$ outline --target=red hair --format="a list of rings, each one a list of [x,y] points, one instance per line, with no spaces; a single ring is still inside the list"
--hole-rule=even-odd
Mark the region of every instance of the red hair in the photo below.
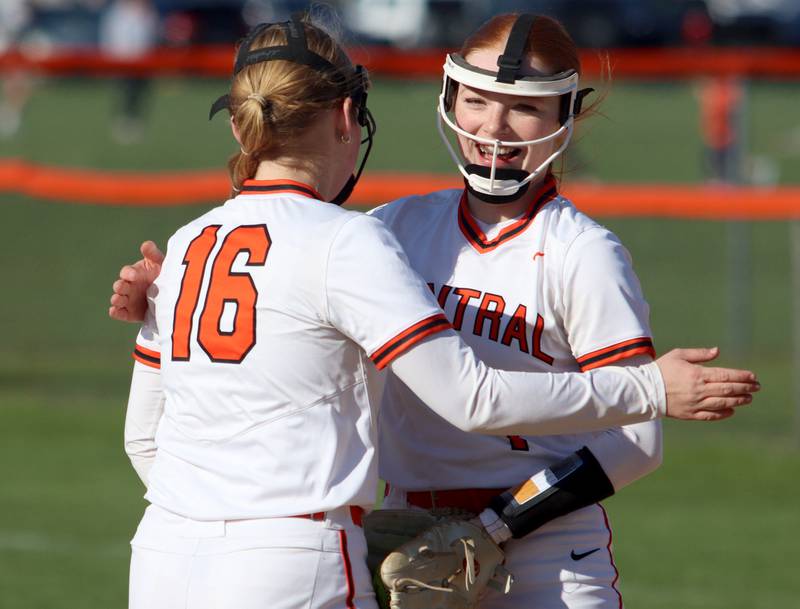
[[[561,23],[551,17],[539,15],[535,20],[529,34],[524,53],[535,55],[554,73],[573,69],[580,74],[581,68],[577,46]],[[467,38],[459,53],[465,58],[471,51],[495,48],[504,48],[512,27],[519,14],[502,14],[494,17],[482,25],[477,31]]]

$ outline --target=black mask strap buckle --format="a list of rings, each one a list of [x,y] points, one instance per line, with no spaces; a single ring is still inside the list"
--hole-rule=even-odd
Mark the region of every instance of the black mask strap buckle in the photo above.
[[[520,71],[524,57],[525,49],[529,35],[537,16],[532,14],[522,14],[516,20],[511,29],[507,43],[505,48],[503,54],[498,57],[497,64],[499,69],[497,75],[496,81],[503,83],[512,84],[516,81]]]

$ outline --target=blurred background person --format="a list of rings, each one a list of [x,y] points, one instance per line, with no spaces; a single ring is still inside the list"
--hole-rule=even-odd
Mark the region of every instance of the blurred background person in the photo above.
[[[30,95],[31,87],[31,78],[27,70],[19,68],[4,73],[2,81],[2,98],[0,98],[0,137],[13,137],[17,132],[21,124],[23,110]],[[3,0],[0,4],[0,53],[4,53],[14,49],[18,43],[21,34],[30,23],[31,11],[27,0]]]
[[[99,26],[99,46],[102,53],[114,59],[133,61],[147,55],[155,46],[158,40],[159,24],[158,14],[150,0],[112,0],[110,6],[102,15]],[[112,127],[112,134],[115,140],[122,144],[130,144],[140,140],[144,131],[144,118],[148,93],[150,89],[150,78],[138,74],[132,74],[119,79],[121,100]]]

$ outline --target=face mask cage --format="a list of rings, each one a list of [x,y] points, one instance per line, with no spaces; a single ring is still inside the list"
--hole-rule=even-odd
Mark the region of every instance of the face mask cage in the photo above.
[[[356,65],[352,73],[345,73],[326,59],[310,50],[307,45],[303,14],[292,14],[290,21],[277,23],[266,23],[256,26],[242,42],[237,52],[233,73],[234,77],[247,66],[269,60],[284,60],[306,65],[318,72],[330,75],[339,87],[339,96],[330,101],[350,96],[356,111],[356,120],[361,127],[366,129],[366,134],[360,142],[367,145],[358,171],[348,179],[347,183],[331,202],[340,205],[344,203],[352,192],[366,164],[373,142],[377,127],[375,120],[367,106],[367,90],[369,79],[367,69],[360,65]],[[284,29],[288,44],[249,50],[255,39],[263,32],[274,25]],[[230,110],[231,100],[229,93],[219,98],[212,104],[209,115],[209,120],[222,109]]]
[[[539,177],[566,148],[572,136],[575,118],[580,112],[583,99],[592,89],[578,90],[578,74],[574,69],[548,76],[523,76],[519,74],[529,32],[536,17],[532,15],[521,15],[513,26],[504,52],[498,59],[498,72],[475,67],[458,54],[448,54],[444,66],[443,84],[437,107],[437,127],[440,135],[464,179],[468,189],[482,200],[492,203],[504,203],[517,199],[525,193],[530,183]],[[560,97],[560,127],[551,134],[537,139],[521,141],[509,141],[484,138],[467,132],[458,125],[453,114],[458,85],[464,85],[477,90],[527,97]],[[521,148],[545,144],[559,137],[564,138],[558,148],[530,173],[523,170],[497,168],[498,151],[502,147]],[[491,166],[466,165],[444,128],[445,124],[454,133],[479,144],[493,146]]]

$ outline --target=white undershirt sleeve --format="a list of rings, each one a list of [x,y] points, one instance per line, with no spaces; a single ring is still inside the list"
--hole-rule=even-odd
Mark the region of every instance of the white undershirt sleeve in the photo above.
[[[392,372],[435,412],[461,430],[496,435],[545,435],[603,430],[610,427],[652,420],[666,414],[666,397],[662,378],[656,364],[627,368],[609,366],[582,373],[530,373],[497,370],[484,365],[455,331],[449,330],[429,337],[395,359],[391,365]]]
[[[659,420],[606,429],[586,444],[601,465],[616,491],[649,474],[659,467],[663,457],[662,427]],[[639,355],[623,360],[622,365],[629,366],[645,365],[653,360],[647,355]]]
[[[160,370],[136,362],[134,366],[125,422],[124,437],[125,450],[136,472],[146,487],[148,474],[155,459],[156,451],[155,436],[164,408],[164,396],[161,385]]]

